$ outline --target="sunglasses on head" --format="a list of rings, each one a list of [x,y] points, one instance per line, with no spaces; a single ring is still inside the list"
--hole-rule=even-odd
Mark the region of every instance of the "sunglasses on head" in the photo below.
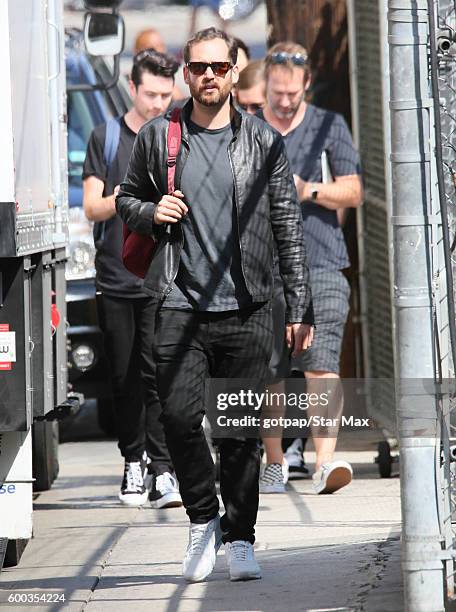
[[[290,61],[297,66],[302,66],[306,64],[308,59],[307,55],[301,53],[297,53],[293,54],[283,51],[279,51],[271,54],[269,59],[272,64],[284,64]]]
[[[196,62],[188,62],[187,66],[189,70],[193,75],[200,76],[204,75],[208,68],[210,67],[215,76],[220,77],[225,77],[228,72],[233,66],[230,61],[220,62],[210,62],[212,63],[194,61]]]

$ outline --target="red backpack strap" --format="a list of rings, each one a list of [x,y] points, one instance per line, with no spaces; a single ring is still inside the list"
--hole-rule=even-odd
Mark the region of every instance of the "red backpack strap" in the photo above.
[[[180,122],[181,108],[177,107],[172,110],[168,131],[168,137],[167,141],[168,151],[167,165],[168,169],[168,193],[171,194],[175,189],[174,182],[176,166],[176,161],[181,142],[181,124]]]

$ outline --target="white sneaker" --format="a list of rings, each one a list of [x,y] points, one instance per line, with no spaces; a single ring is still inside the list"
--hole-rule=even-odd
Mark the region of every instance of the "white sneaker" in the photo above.
[[[253,546],[249,541],[237,540],[233,542],[225,544],[226,557],[231,581],[241,581],[261,578],[261,570],[255,558]]]
[[[215,565],[217,552],[221,545],[222,537],[220,526],[220,517],[218,516],[207,523],[203,524],[190,523],[189,542],[183,563],[183,575],[186,580],[190,582],[200,582],[205,580],[212,572]]]
[[[313,474],[313,485],[314,489],[317,494],[330,494],[349,484],[352,480],[353,472],[351,465],[345,461],[336,461],[323,464],[318,471]]]
[[[267,494],[272,493],[285,493],[285,485],[288,480],[288,464],[284,457],[282,465],[278,463],[267,464],[259,480],[259,492]]]
[[[158,476],[152,475],[152,483],[149,494],[150,506],[155,509],[177,507],[182,506],[182,501],[177,484],[176,480],[168,471]]]

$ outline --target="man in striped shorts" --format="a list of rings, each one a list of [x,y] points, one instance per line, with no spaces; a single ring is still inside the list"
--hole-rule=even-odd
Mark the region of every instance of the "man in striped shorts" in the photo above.
[[[362,202],[362,188],[359,159],[348,128],[342,116],[316,107],[306,102],[306,92],[310,84],[310,69],[305,48],[293,42],[283,42],[272,47],[265,59],[265,68],[267,103],[262,113],[263,118],[283,135],[303,215],[315,315],[316,335],[311,348],[292,360],[292,369],[304,372],[310,390],[338,386],[340,353],[344,328],[349,308],[350,287],[342,271],[350,265],[346,247],[338,216],[344,209],[359,206]],[[346,461],[334,461],[337,433],[333,435],[311,429],[316,450],[316,471],[313,477],[315,492],[330,493],[349,483],[352,477],[352,468]],[[340,399],[340,413],[342,409],[342,395]],[[328,167],[323,163],[327,157]]]

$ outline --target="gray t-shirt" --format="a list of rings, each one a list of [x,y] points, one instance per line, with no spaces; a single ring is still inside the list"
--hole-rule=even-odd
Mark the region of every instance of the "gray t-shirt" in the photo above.
[[[190,151],[183,170],[180,186],[189,209],[188,215],[181,221],[184,241],[178,272],[170,294],[165,299],[162,307],[218,312],[241,309],[251,303],[242,274],[234,195],[233,177],[227,149],[234,135],[231,124],[223,128],[212,130],[202,128],[189,120],[188,125]]]
[[[341,115],[308,104],[303,121],[293,130],[283,137],[292,173],[300,176],[303,181],[317,183],[322,181],[322,172],[321,153],[326,151],[332,175],[336,177],[361,174],[359,156],[354,147],[350,132],[345,121]],[[342,230],[339,226],[336,212],[311,201],[304,201],[301,206],[304,225],[309,268],[316,268],[337,270],[347,268],[350,264]]]

